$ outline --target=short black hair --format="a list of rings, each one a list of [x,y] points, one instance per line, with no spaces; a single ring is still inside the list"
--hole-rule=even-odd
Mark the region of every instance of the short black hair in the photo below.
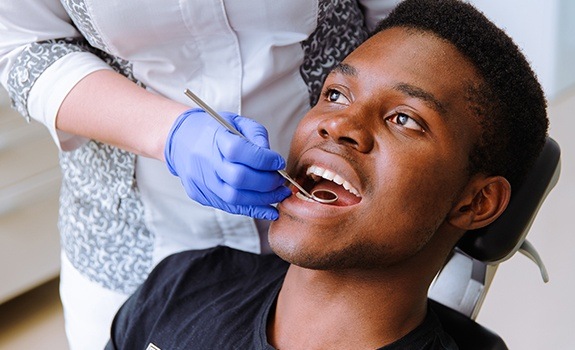
[[[548,125],[545,96],[535,74],[521,51],[509,36],[489,20],[478,10],[471,5],[458,0],[405,0],[392,11],[389,16],[380,22],[372,35],[393,27],[401,27],[428,32],[451,43],[473,64],[484,81],[484,86],[479,89],[472,88],[467,93],[474,111],[482,128],[480,137],[470,155],[469,174],[502,175],[509,181],[513,188],[519,185],[539,154],[546,140]]]

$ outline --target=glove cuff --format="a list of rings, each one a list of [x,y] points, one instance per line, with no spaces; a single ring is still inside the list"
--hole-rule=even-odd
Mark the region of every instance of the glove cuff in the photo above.
[[[199,108],[194,108],[186,111],[179,115],[177,119],[174,122],[168,134],[164,150],[164,156],[168,169],[172,175],[178,176],[177,172],[174,167],[172,163],[173,143],[174,136],[175,134],[186,119],[193,113],[204,111]]]

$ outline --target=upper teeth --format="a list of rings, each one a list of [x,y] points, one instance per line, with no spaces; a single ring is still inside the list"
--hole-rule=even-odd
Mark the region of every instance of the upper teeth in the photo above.
[[[306,171],[306,175],[311,176],[315,181],[320,177],[334,182],[339,185],[343,186],[346,190],[358,197],[360,197],[359,191],[353,187],[350,183],[338,174],[330,170],[325,169],[315,165],[311,165]]]

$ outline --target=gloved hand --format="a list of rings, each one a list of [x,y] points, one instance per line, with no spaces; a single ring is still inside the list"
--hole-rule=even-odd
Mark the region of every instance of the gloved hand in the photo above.
[[[202,204],[223,210],[230,213],[245,215],[260,219],[274,220],[278,218],[278,211],[270,204],[279,202],[291,195],[291,191],[284,185],[285,179],[275,171],[284,168],[285,162],[281,155],[269,149],[269,143],[266,129],[255,121],[230,113],[220,113],[248,139],[238,136],[229,131],[201,109],[195,108],[182,113],[175,121],[168,135],[164,152],[164,156],[170,172],[179,177],[189,197]]]

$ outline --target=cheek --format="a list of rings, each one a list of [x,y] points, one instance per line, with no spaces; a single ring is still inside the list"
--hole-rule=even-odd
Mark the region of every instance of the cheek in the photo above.
[[[310,140],[316,133],[315,123],[312,122],[310,117],[305,117],[299,124],[295,132],[290,145],[289,160],[295,160],[302,154],[304,149],[308,148],[310,144]]]
[[[436,227],[439,221],[443,220],[450,211],[459,187],[453,179],[453,174],[448,173],[444,164],[435,164],[431,166],[411,166],[399,173],[379,178],[385,185],[381,195],[374,199],[374,208],[371,212],[371,217],[379,222],[383,219],[400,227],[403,232],[416,230],[421,227]],[[422,165],[424,160],[413,157],[416,163],[420,160]]]

